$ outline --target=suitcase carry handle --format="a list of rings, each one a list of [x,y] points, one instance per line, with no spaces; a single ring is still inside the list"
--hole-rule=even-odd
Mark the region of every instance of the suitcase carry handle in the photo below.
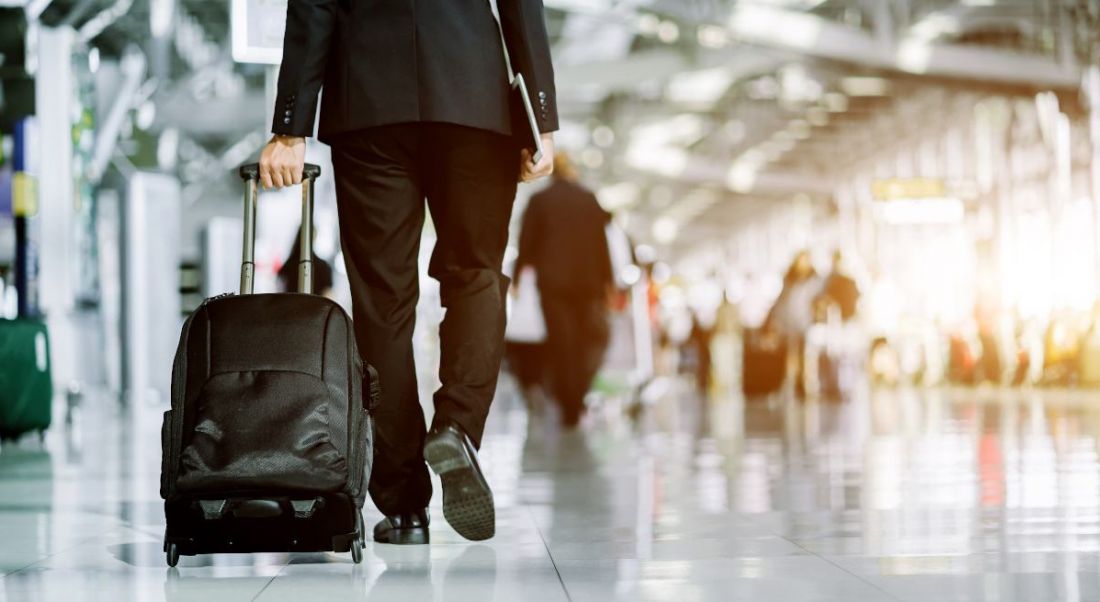
[[[244,233],[240,288],[240,294],[245,295],[252,294],[254,289],[255,265],[254,261],[255,247],[256,218],[259,192],[259,163],[243,164],[239,169],[239,175],[245,182],[244,213]],[[300,244],[299,283],[299,293],[313,293],[312,244],[314,193],[314,183],[321,174],[321,168],[317,165],[307,163],[304,167],[302,187],[302,212]]]

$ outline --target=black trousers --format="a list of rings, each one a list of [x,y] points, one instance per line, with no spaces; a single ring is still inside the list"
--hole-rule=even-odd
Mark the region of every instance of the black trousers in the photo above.
[[[387,515],[426,508],[433,492],[422,452],[426,431],[424,414],[419,403],[412,341],[419,290],[418,255],[427,202],[438,239],[427,272],[440,283],[441,300],[446,312],[440,330],[440,388],[434,396],[436,420],[447,419],[461,426],[478,446],[495,391],[502,358],[506,292],[509,282],[501,271],[517,184],[519,153],[512,139],[489,131],[438,123],[410,123],[373,128],[345,135],[332,142],[341,236],[351,287],[357,343],[364,360],[378,369],[383,398],[376,414],[373,467],[368,491],[378,508]]]
[[[606,300],[601,297],[558,295],[544,291],[541,296],[544,315],[547,327],[546,358],[549,371],[548,378],[551,392],[561,407],[564,422],[569,425],[576,424],[584,410],[584,399],[601,367],[610,338],[610,329]]]

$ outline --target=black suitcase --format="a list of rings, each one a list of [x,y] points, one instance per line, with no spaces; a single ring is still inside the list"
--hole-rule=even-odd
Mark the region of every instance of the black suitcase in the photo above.
[[[786,377],[787,345],[783,337],[775,333],[766,332],[760,329],[744,330],[743,349],[743,359],[742,388],[745,396],[751,398],[769,395],[780,390]]]
[[[351,552],[354,562],[360,563],[366,539],[361,515],[371,464],[372,410],[379,392],[376,374],[358,356],[351,320],[339,305],[328,299],[310,294],[313,185],[321,170],[307,164],[303,187],[302,261],[300,268],[301,293],[252,295],[254,268],[253,258],[259,169],[254,163],[240,168],[246,184],[244,242],[240,296],[226,295],[207,300],[185,322],[173,369],[172,408],[164,415],[161,494],[165,501],[166,531],[164,546],[169,566],[176,566],[180,555],[233,552],[318,551]]]

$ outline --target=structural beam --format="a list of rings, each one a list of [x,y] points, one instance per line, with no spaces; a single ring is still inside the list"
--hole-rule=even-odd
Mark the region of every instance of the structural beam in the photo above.
[[[954,44],[931,43],[920,40],[903,40],[893,43],[880,41],[872,33],[838,23],[817,15],[754,5],[738,4],[727,23],[733,37],[744,42],[793,51],[803,55],[911,74],[953,78],[994,83],[1058,89],[1077,89],[1081,80],[1080,70],[1074,66],[1067,66],[1049,58],[1014,53],[1002,50]]]
[[[693,57],[673,48],[662,48],[632,54],[616,60],[587,62],[561,65],[556,67],[556,79],[559,90],[582,89],[596,86],[602,91],[611,92],[633,89],[640,84],[651,81],[665,81],[677,75],[716,68],[728,69],[733,82],[764,73],[772,72],[790,58],[781,53],[769,52],[749,52],[730,50],[705,52]]]

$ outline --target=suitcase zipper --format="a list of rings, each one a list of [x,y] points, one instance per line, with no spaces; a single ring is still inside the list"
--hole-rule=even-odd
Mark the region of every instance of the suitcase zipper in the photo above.
[[[194,318],[209,300],[206,300],[186,321],[182,330],[182,336],[173,370],[173,380],[171,404],[172,408],[171,443],[169,454],[167,497],[175,497],[177,480],[179,471],[178,467],[183,425],[187,369],[187,359],[190,333]]]
[[[363,381],[365,374],[364,362],[359,354],[355,340],[353,324],[349,322],[348,351],[349,357],[354,359],[353,378],[357,378],[359,394],[358,407],[354,407],[353,424],[358,424],[352,443],[354,445],[352,459],[356,471],[355,480],[355,494],[357,498],[362,492],[365,479],[365,442],[364,432],[367,421],[364,415],[363,408],[364,396],[368,394],[363,389]],[[353,391],[357,388],[352,386]]]
[[[204,299],[200,307],[204,306],[214,301],[230,297],[236,296],[236,293],[231,292],[227,292],[215,296]]]

